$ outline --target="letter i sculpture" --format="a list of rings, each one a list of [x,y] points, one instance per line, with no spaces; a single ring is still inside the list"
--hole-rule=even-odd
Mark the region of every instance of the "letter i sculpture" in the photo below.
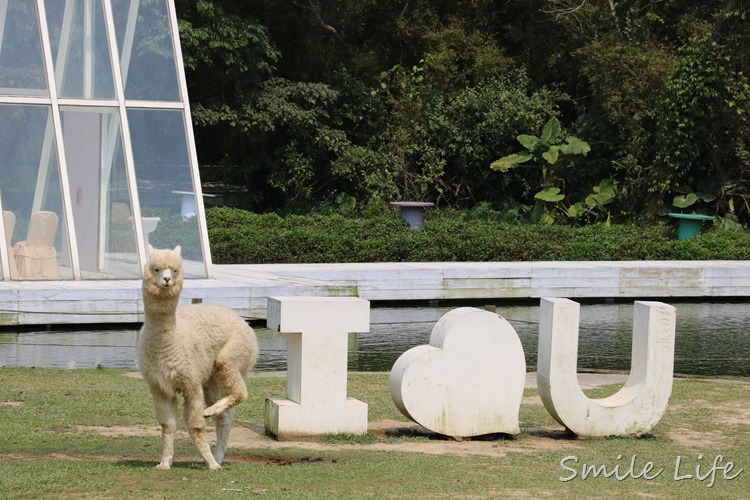
[[[268,299],[268,327],[273,330],[288,333],[287,399],[272,398],[266,399],[265,424],[266,431],[281,440],[299,436],[307,436],[334,433],[363,434],[367,432],[367,404],[352,398],[347,398],[347,342],[349,332],[369,332],[369,302],[358,298],[342,297],[273,297]]]

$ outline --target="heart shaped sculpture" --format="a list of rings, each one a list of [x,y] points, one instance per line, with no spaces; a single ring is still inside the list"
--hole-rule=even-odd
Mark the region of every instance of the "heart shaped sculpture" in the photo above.
[[[400,411],[411,420],[436,433],[454,437],[466,437],[497,433],[516,434],[520,432],[518,418],[525,383],[526,367],[523,349],[516,331],[505,319],[493,313],[469,307],[451,310],[439,320],[432,331],[429,345],[416,346],[400,356],[391,370],[389,382],[391,398]]]

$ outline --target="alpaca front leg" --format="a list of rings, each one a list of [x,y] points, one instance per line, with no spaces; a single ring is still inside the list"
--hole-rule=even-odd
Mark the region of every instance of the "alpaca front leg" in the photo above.
[[[232,410],[230,409],[220,414],[215,417],[216,433],[217,438],[214,456],[215,459],[220,465],[223,461],[224,455],[227,448],[232,421]]]
[[[222,468],[212,454],[210,448],[210,444],[205,430],[206,424],[203,415],[203,407],[204,401],[202,389],[190,395],[185,394],[185,417],[189,434],[198,449],[199,452],[211,470],[217,470]]]
[[[155,468],[161,470],[166,470],[170,469],[173,461],[174,449],[174,442],[176,430],[176,421],[172,421],[172,422],[161,424],[162,430],[162,455],[160,463]]]
[[[217,362],[217,367],[214,376],[214,381],[222,393],[227,395],[220,399],[203,411],[203,416],[207,418],[216,416],[222,413],[247,399],[247,387],[244,379],[240,373],[229,364],[226,364]]]
[[[174,445],[177,423],[177,400],[174,396],[170,397],[158,392],[153,392],[153,398],[156,412],[157,420],[161,426],[162,448],[162,456],[161,461],[156,467],[157,469],[164,470],[170,469],[172,464],[174,451]]]

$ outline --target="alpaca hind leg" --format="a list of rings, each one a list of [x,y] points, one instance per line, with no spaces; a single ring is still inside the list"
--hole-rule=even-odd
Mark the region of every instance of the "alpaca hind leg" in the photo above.
[[[214,458],[218,464],[222,464],[226,450],[227,450],[233,415],[233,409],[229,409],[219,414],[215,417],[216,433],[216,446],[214,454]]]
[[[199,452],[211,470],[217,470],[222,468],[214,458],[210,449],[210,443],[205,429],[206,425],[202,413],[204,401],[203,396],[203,391],[199,389],[191,394],[185,394],[185,417],[189,434],[198,449]]]
[[[247,387],[244,379],[239,371],[235,367],[228,363],[223,363],[217,362],[213,378],[225,396],[218,400],[212,405],[203,411],[203,417],[214,417],[240,403],[247,399]]]
[[[174,445],[177,423],[177,400],[174,396],[170,397],[163,394],[154,392],[153,397],[156,412],[157,420],[161,426],[162,431],[161,435],[162,439],[162,455],[160,463],[156,467],[157,469],[164,470],[170,469],[172,464],[174,452]]]
[[[216,431],[216,445],[214,453],[215,460],[221,465],[227,448],[230,430],[232,422],[233,412],[232,408],[214,416]],[[207,384],[203,387],[205,401],[208,406],[212,405],[223,396],[222,391],[214,379],[210,379]]]

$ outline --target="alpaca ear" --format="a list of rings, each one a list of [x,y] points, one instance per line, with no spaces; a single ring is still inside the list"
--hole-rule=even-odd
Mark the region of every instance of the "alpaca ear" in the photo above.
[[[179,256],[181,256],[181,247],[180,245],[176,245],[173,251]]]
[[[149,256],[153,254],[155,250],[155,249],[149,242],[147,250],[147,255]]]

